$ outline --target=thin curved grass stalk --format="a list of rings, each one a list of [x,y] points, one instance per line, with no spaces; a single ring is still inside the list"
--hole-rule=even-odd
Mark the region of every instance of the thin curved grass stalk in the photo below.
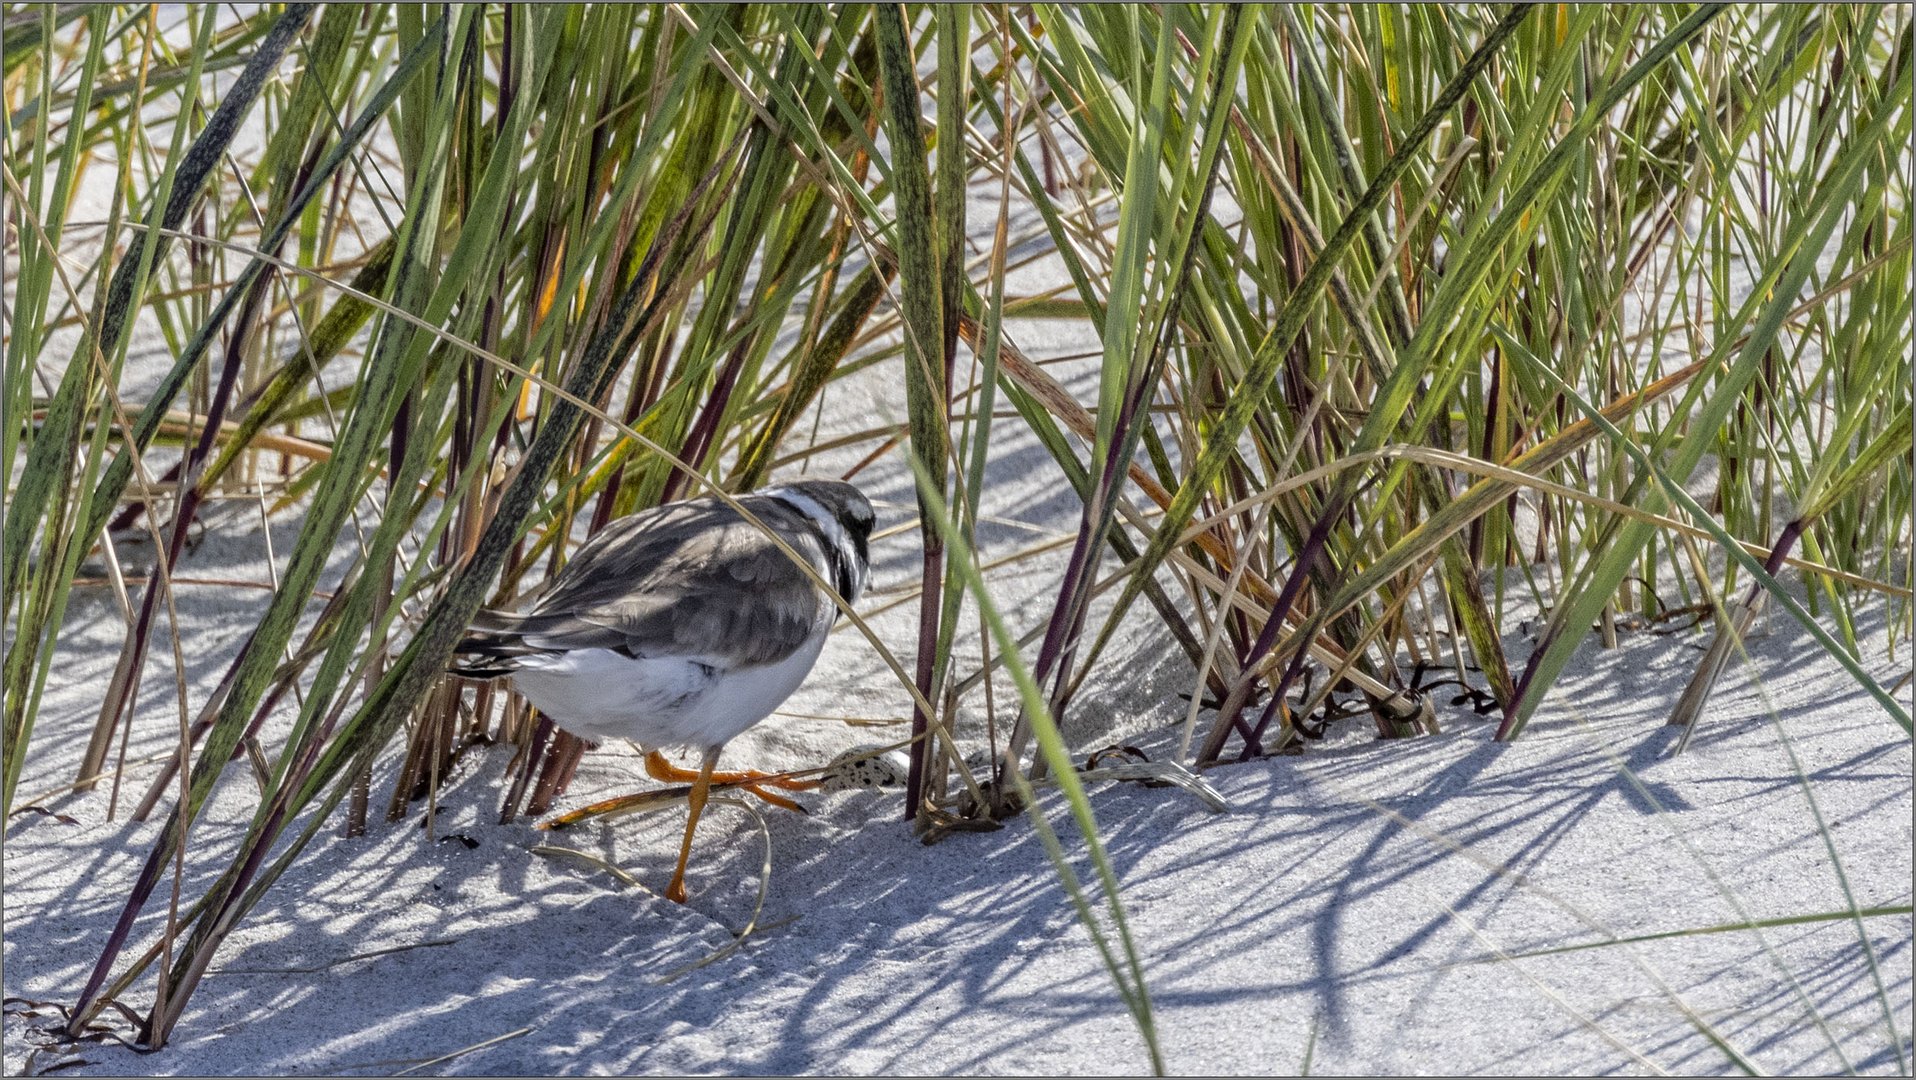
[[[584,851],[551,845],[537,845],[528,849],[530,853],[549,858],[566,858],[578,861],[605,873],[624,887],[643,888],[642,883],[632,874],[600,857]]]
[[[1632,944],[1674,938],[1701,936],[1747,931],[1753,929],[1784,927],[1850,920],[1857,918],[1880,918],[1906,916],[1916,913],[1916,907],[1905,904],[1867,907],[1856,909],[1808,913],[1717,924],[1635,935],[1627,935],[1614,939],[1519,951],[1508,954],[1510,958],[1516,959],[1606,948],[1621,944]],[[1486,957],[1464,963],[1482,963],[1499,961],[1500,957]]]
[[[756,807],[739,798],[721,795],[713,798],[710,802],[732,806],[744,811],[752,818],[760,833],[763,848],[757,893],[752,914],[744,927],[734,933],[733,940],[702,958],[674,969],[655,981],[660,985],[668,984],[687,974],[723,959],[743,947],[757,929],[771,885],[773,874],[772,860],[773,842],[769,826],[763,813]]]

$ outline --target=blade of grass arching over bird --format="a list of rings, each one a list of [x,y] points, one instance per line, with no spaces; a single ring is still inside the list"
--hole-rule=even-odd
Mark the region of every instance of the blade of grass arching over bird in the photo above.
[[[1496,25],[1438,96],[1324,246],[1298,286],[1290,294],[1275,326],[1257,351],[1220,412],[1199,455],[1165,513],[1116,604],[1117,611],[1126,611],[1141,589],[1140,581],[1153,575],[1236,450],[1237,440],[1264,399],[1262,388],[1270,384],[1335,267],[1363,227],[1364,220],[1379,208],[1414,154],[1421,152],[1422,145],[1528,14],[1528,7],[1517,7]],[[1293,596],[1302,579],[1301,564],[1285,587]]]
[[[1535,228],[1532,212],[1556,187],[1573,160],[1584,152],[1589,134],[1624,97],[1703,29],[1723,5],[1699,7],[1662,38],[1582,112],[1536,167],[1499,207],[1495,219],[1469,231],[1462,252],[1425,309],[1418,329],[1386,384],[1375,393],[1370,413],[1350,448],[1357,453],[1378,448],[1391,436],[1412,402],[1417,381],[1437,360],[1437,347],[1458,318],[1473,318],[1464,306],[1520,228]],[[1315,554],[1353,496],[1358,478],[1349,474],[1341,476],[1299,559],[1300,567]],[[1292,659],[1251,735],[1253,743],[1273,719],[1286,691],[1301,670],[1305,651],[1291,651]],[[1440,383],[1424,392],[1426,402],[1444,401],[1462,373],[1460,361],[1451,359]],[[1320,609],[1292,636],[1299,642],[1315,636],[1329,618],[1329,606]],[[1221,746],[1223,724],[1205,748],[1214,755]],[[1281,595],[1272,621],[1287,614],[1289,602]],[[1486,312],[1477,312],[1476,321],[1488,316]],[[1287,581],[1286,593],[1296,593]],[[1401,476],[1401,466],[1391,472]]]
[[[1782,249],[1789,254],[1767,270],[1732,326],[1740,326],[1760,304],[1761,314],[1713,387],[1693,385],[1670,422],[1652,444],[1645,460],[1655,461],[1669,451],[1668,465],[1653,471],[1640,467],[1631,487],[1654,512],[1663,506],[1656,480],[1665,473],[1688,477],[1709,444],[1704,438],[1686,438],[1670,452],[1684,418],[1690,431],[1717,432],[1757,374],[1838,224],[1851,212],[1864,165],[1909,134],[1910,113],[1905,96],[1892,92],[1877,102],[1868,123],[1860,124],[1822,175],[1813,178],[1815,199],[1791,225]],[[1621,523],[1595,547],[1580,587],[1561,601],[1518,683],[1519,696],[1506,713],[1498,739],[1516,738],[1579,642],[1571,628],[1590,625],[1630,569],[1652,529],[1644,523]],[[1911,722],[1903,709],[1879,690],[1875,693],[1906,730]],[[1811,631],[1840,662],[1848,655],[1809,620]],[[1794,602],[1771,581],[1767,590],[1795,614]],[[1725,338],[1711,356],[1720,363],[1726,359],[1735,339]],[[1635,456],[1634,443],[1623,446]],[[1697,407],[1706,390],[1710,396]]]
[[[1018,642],[998,612],[975,561],[928,474],[915,459],[912,463],[923,506],[930,514],[932,526],[945,535],[949,551],[977,605],[1032,722],[1039,751],[1051,768],[1086,844],[1088,856],[1096,871],[1122,957],[1113,950],[1067,857],[1049,827],[1040,804],[1020,772],[1012,775],[1062,883],[1140,1032],[1155,1076],[1166,1072],[1142,964],[1124,913],[1119,883],[1105,851],[1088,797],[1033,671],[1023,661]]]
[[[930,174],[926,160],[915,58],[900,5],[884,4],[873,8],[873,26],[879,46],[885,114],[884,127],[891,153],[890,171],[895,212],[905,379],[911,450],[914,461],[929,474],[942,500],[947,476],[949,369],[944,360],[946,290],[942,281],[941,233],[934,221]],[[940,695],[933,684],[942,581],[943,537],[929,526],[921,491],[922,575],[916,668],[919,695],[935,704]],[[913,743],[906,792],[905,820],[916,820],[922,794],[929,750],[926,733],[932,719],[919,709],[912,718]]]

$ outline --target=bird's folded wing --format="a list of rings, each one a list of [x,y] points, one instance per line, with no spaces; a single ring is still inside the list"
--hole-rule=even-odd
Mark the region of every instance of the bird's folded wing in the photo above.
[[[747,666],[778,662],[796,651],[832,612],[818,588],[766,534],[721,504],[676,504],[617,522],[581,548],[558,582],[529,612],[500,627],[531,648],[543,650],[611,649],[637,656],[695,655]],[[799,522],[774,519],[784,508],[760,502],[752,510],[797,541],[793,547],[817,569],[824,564],[824,552]]]

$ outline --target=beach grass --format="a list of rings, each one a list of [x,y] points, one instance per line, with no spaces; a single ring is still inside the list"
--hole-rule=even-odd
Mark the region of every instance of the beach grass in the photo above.
[[[0,580],[7,632],[0,807],[13,813],[77,580],[106,579],[127,631],[71,790],[108,789],[107,814],[166,820],[71,1015],[75,1033],[140,984],[141,1040],[163,1045],[225,939],[323,828],[360,832],[427,807],[461,755],[493,743],[513,757],[499,815],[542,814],[562,796],[585,748],[505,691],[443,676],[451,645],[480,606],[508,606],[562,566],[575,542],[619,516],[677,497],[744,492],[835,452],[910,460],[920,581],[885,602],[917,604],[916,639],[886,641],[846,610],[913,704],[903,816],[925,831],[1035,808],[1030,784],[1056,774],[1096,873],[1084,883],[1040,817],[1056,865],[1161,1071],[1149,991],[1093,817],[1059,727],[1086,681],[1124,678],[1105,653],[1122,626],[1158,623],[1190,663],[1182,764],[1198,768],[1298,749],[1352,715],[1394,740],[1436,731],[1440,719],[1411,672],[1438,669],[1518,739],[1581,642],[1692,619],[1710,642],[1668,723],[1690,730],[1762,610],[1801,626],[1908,735],[1909,707],[1858,656],[1858,606],[1886,605],[1891,648],[1908,649],[1912,609],[1911,18],[1908,6],[807,6],[7,5],[4,16],[7,307],[0,465],[8,486]],[[248,638],[210,698],[189,694],[173,593],[201,585],[174,571],[216,507],[299,524]],[[1032,438],[1083,507],[1073,536],[1008,557],[1065,560],[1045,619],[1008,624],[977,544],[987,460],[1008,438]],[[258,783],[257,811],[209,886],[183,887],[194,822],[218,785]],[[877,370],[899,384],[906,415],[828,438],[815,426],[840,382]],[[1098,344],[1090,356],[1033,359],[1017,346],[1021,322],[1069,319]],[[178,746],[156,773],[128,768],[134,723],[161,725]],[[1516,593],[1547,612],[1528,655],[1506,655]],[[164,709],[137,699],[155,651],[170,652],[178,682]],[[164,344],[158,381],[129,376],[135,339]],[[120,553],[139,536],[152,568],[129,576]],[[1034,266],[1069,284],[1036,291],[1015,284]],[[148,940],[134,922],[158,903],[169,915]],[[401,763],[389,790],[370,779],[388,755]],[[1001,670],[1018,700],[990,698]]]

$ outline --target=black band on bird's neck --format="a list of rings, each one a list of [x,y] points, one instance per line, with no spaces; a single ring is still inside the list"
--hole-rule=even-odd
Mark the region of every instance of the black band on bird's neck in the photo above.
[[[833,583],[838,594],[849,602],[855,598],[854,589],[857,580],[854,575],[855,569],[851,564],[843,545],[827,541],[825,545],[833,576]]]

